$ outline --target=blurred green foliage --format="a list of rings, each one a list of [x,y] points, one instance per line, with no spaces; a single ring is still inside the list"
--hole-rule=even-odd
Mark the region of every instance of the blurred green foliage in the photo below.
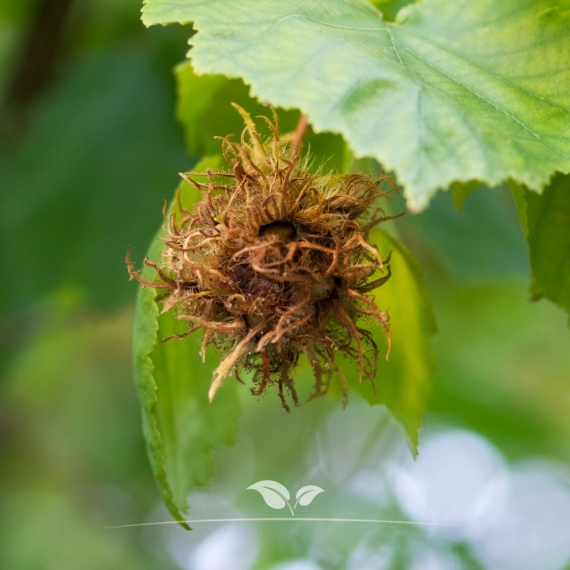
[[[6,189],[2,196],[2,228],[1,243],[7,265],[17,269],[17,279],[9,272],[3,273],[1,281],[3,312],[25,308],[30,302],[62,286],[75,287],[90,305],[103,308],[121,306],[131,295],[125,276],[124,254],[127,244],[132,244],[134,258],[142,257],[149,234],[159,223],[162,204],[176,182],[178,171],[190,166],[191,160],[184,156],[180,136],[171,118],[173,99],[145,54],[131,53],[127,50],[118,54],[110,52],[82,61],[50,94],[25,141],[3,154],[0,174]]]
[[[156,505],[156,491],[141,432],[139,406],[132,381],[131,350],[133,287],[129,285],[123,257],[130,243],[135,258],[141,259],[160,220],[163,201],[170,197],[179,171],[190,167],[196,160],[184,152],[182,131],[174,119],[175,86],[172,72],[188,35],[166,30],[147,31],[140,23],[138,1],[74,3],[68,19],[58,54],[55,75],[20,116],[5,106],[0,123],[0,246],[4,254],[0,281],[0,453],[3,457],[0,478],[1,538],[0,567],[8,569],[82,568],[175,568],[160,541],[150,541],[142,548],[137,533],[114,533],[101,528],[128,520],[141,521]],[[5,100],[39,2],[0,1],[0,94]]]
[[[0,443],[3,466],[0,475],[0,505],[3,515],[0,525],[3,546],[0,552],[0,567],[8,569],[80,568],[85,569],[116,568],[151,569],[159,563],[168,568],[168,558],[160,554],[162,547],[141,549],[136,535],[114,533],[101,528],[129,520],[141,520],[155,504],[154,482],[150,472],[140,429],[139,408],[131,378],[130,351],[132,323],[132,312],[129,308],[109,317],[96,317],[79,307],[69,310],[54,302],[49,311],[50,318],[33,335],[4,376],[1,392]]]
[[[90,306],[102,308],[119,307],[132,296],[125,278],[124,254],[127,244],[131,244],[135,259],[141,258],[154,229],[159,223],[162,204],[170,195],[178,177],[176,172],[189,168],[196,160],[184,153],[181,131],[173,118],[174,98],[170,68],[177,61],[170,44],[183,48],[185,39],[172,34],[145,32],[132,8],[109,2],[94,3],[84,16],[85,33],[75,35],[75,47],[58,73],[59,80],[46,88],[44,95],[29,111],[30,119],[22,128],[3,134],[0,164],[0,178],[3,190],[0,200],[1,221],[0,246],[12,271],[2,272],[0,284],[0,312],[11,314],[21,311],[60,287],[75,288]]]

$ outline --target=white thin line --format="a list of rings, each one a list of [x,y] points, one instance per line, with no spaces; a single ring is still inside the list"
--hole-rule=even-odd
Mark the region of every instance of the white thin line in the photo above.
[[[333,518],[318,518],[273,517],[269,518],[235,518],[213,519],[199,519],[179,521],[170,521],[154,522],[133,524],[103,527],[103,529],[111,529],[163,525],[185,523],[205,523],[228,522],[246,522],[285,521],[301,521],[324,522],[344,522],[367,523],[401,524],[408,525],[430,526],[449,527],[463,528],[467,525],[461,525],[442,523],[437,523],[395,520],[361,519]]]

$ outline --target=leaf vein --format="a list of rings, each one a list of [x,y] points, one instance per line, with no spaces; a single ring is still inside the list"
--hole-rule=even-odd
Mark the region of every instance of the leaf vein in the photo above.
[[[400,43],[401,46],[408,51],[423,63],[466,90],[481,100],[494,108],[516,123],[542,143],[545,146],[554,152],[565,158],[569,158],[569,156],[558,149],[550,145],[537,133],[516,116],[467,86],[434,65],[419,55],[412,49]],[[506,83],[503,79],[493,76],[496,79],[504,83]],[[483,69],[479,68],[482,72],[487,73]]]

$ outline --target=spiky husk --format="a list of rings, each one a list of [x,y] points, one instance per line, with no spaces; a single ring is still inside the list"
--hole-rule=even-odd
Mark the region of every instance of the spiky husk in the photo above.
[[[209,395],[211,401],[225,378],[243,370],[252,372],[253,394],[260,397],[269,386],[276,385],[283,407],[290,410],[284,393],[287,388],[295,405],[299,403],[292,374],[301,354],[305,354],[314,372],[315,385],[311,399],[326,393],[332,374],[338,373],[345,405],[348,397],[346,378],[335,357],[336,351],[342,351],[357,363],[362,378],[374,382],[379,351],[370,331],[360,326],[362,320],[370,321],[384,330],[390,352],[389,316],[376,307],[372,293],[390,278],[389,254],[384,260],[374,246],[367,243],[368,233],[373,226],[389,218],[376,205],[377,200],[396,188],[385,174],[376,179],[356,174],[342,176],[310,170],[307,158],[302,158],[301,145],[290,137],[280,137],[277,120],[268,123],[274,136],[263,144],[249,115],[236,106],[247,124],[239,145],[222,138],[223,153],[229,168],[227,172],[207,172],[208,183],[193,180],[194,172],[182,177],[201,191],[202,199],[190,212],[180,209],[178,222],[173,214],[169,218],[162,265],[158,266],[147,260],[146,264],[155,268],[160,280],[155,283],[144,280],[129,267],[131,274],[145,285],[165,289],[163,311],[173,310],[178,319],[188,322],[188,331],[175,337],[181,338],[203,328],[202,357],[209,343],[222,350],[225,356],[215,371]],[[370,280],[378,270],[381,276]]]

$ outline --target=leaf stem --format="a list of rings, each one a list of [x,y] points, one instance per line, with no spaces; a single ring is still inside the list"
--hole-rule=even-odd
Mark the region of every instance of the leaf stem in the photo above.
[[[308,117],[306,114],[302,114],[297,125],[293,138],[292,147],[293,149],[297,149],[305,133],[308,126]]]

